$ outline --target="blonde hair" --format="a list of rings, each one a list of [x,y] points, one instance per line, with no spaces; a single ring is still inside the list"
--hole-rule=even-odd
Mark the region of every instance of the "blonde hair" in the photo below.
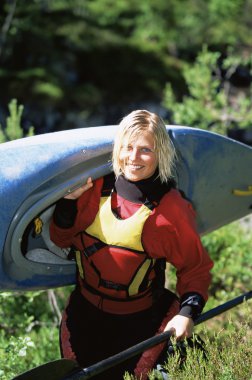
[[[128,141],[135,135],[143,131],[148,131],[153,134],[154,142],[154,149],[157,156],[158,163],[159,175],[161,182],[167,182],[172,177],[172,173],[176,156],[175,148],[167,132],[163,119],[157,115],[146,110],[136,110],[124,117],[120,123],[118,131],[115,137],[112,158],[113,169],[117,178],[122,172],[122,170],[119,158],[122,146],[126,139]]]

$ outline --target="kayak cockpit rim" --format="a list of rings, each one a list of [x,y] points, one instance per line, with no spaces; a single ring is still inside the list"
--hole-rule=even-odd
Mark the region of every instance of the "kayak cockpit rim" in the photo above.
[[[44,288],[50,286],[68,285],[74,282],[75,278],[75,263],[67,258],[67,250],[62,250],[53,244],[49,237],[49,224],[56,202],[66,194],[86,182],[88,177],[98,178],[111,172],[110,153],[95,159],[94,162],[84,162],[79,169],[77,174],[75,169],[72,176],[71,171],[65,175],[66,179],[62,182],[62,174],[59,179],[54,181],[51,179],[40,187],[26,198],[15,214],[10,224],[4,247],[3,256],[3,262],[4,268],[9,277],[15,281],[17,288],[25,288],[27,283],[34,283],[33,288]],[[36,218],[41,218],[43,225],[43,232],[37,236],[33,236],[32,226]],[[30,289],[30,284],[26,286]]]

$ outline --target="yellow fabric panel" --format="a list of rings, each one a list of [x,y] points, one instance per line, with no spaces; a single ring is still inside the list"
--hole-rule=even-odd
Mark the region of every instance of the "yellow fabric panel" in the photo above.
[[[100,203],[99,210],[94,221],[86,230],[87,233],[109,245],[123,246],[121,247],[129,248],[140,251],[144,251],[141,241],[141,237],[144,223],[152,211],[143,204],[133,215],[126,219],[122,220],[116,218],[113,213],[111,209],[111,199],[109,196],[108,198],[102,197]]]
[[[81,259],[81,255],[80,251],[76,251],[76,260],[79,272],[81,278],[84,279],[84,275]]]
[[[146,259],[138,270],[128,290],[129,294],[129,296],[132,296],[138,294],[139,290],[139,288],[148,270],[153,263],[153,260],[151,259]]]

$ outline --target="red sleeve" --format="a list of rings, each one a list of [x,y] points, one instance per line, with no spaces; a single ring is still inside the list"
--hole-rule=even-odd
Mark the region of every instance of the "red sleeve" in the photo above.
[[[202,244],[196,227],[195,212],[189,202],[182,198],[179,192],[172,190],[167,196],[161,212],[158,215],[155,221],[157,233],[156,239],[153,235],[156,248],[152,245],[159,257],[162,256],[177,269],[177,291],[180,296],[189,292],[195,292],[201,294],[205,301],[208,299],[208,290],[211,280],[210,270],[213,266],[213,263]]]
[[[70,228],[59,228],[52,219],[50,226],[50,236],[52,241],[58,246],[63,248],[66,247],[70,247],[74,242],[75,237],[78,232],[82,231],[88,227],[93,221],[98,210],[101,191],[103,182],[103,177],[93,182],[95,183],[92,188],[82,194],[77,203],[77,213],[74,225]]]

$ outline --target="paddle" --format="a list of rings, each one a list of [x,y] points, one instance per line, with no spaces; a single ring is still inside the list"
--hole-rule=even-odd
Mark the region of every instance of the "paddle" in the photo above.
[[[65,359],[61,359],[51,362],[45,364],[30,370],[14,378],[13,380],[84,380],[89,379],[94,376],[148,349],[164,341],[169,339],[172,334],[171,330],[165,332],[150,338],[123,351],[86,368],[80,368],[75,361]],[[198,325],[234,307],[251,298],[252,298],[252,290],[235,298],[204,313],[195,321],[195,325]]]

